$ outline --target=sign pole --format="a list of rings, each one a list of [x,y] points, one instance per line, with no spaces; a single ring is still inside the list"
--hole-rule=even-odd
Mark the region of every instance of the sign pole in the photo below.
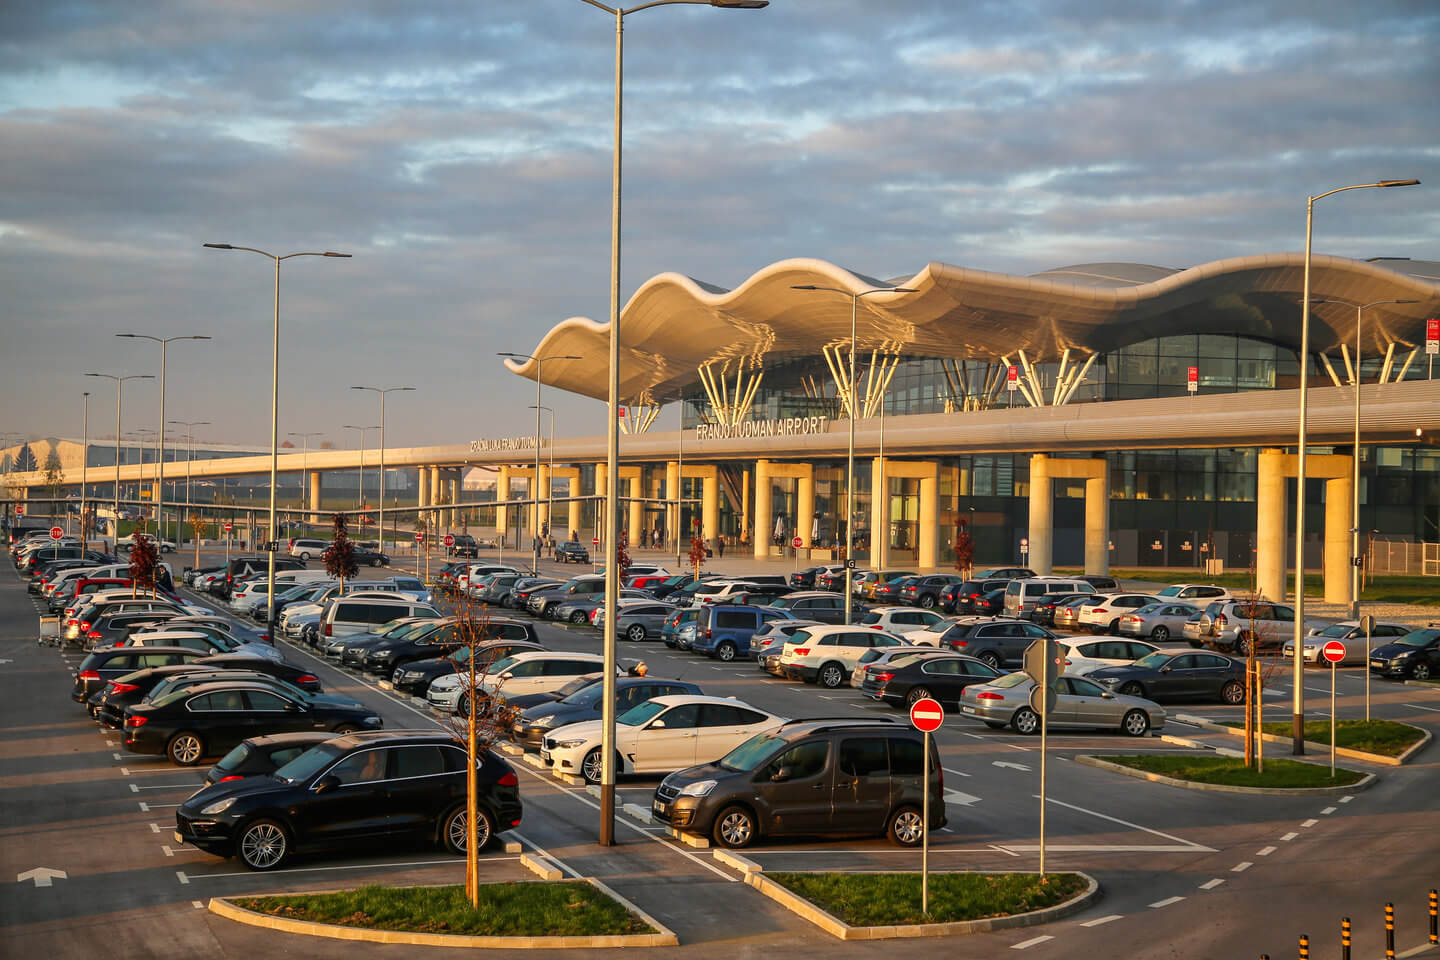
[[[1336,709],[1336,675],[1338,663],[1332,660],[1331,667],[1331,681],[1330,726],[1331,754],[1330,759],[1331,777],[1335,778],[1336,752],[1336,730],[1337,726]]]
[[[1046,776],[1047,766],[1046,761],[1049,702],[1048,697],[1042,696],[1040,704],[1042,708],[1040,715],[1041,729],[1040,784],[1040,804],[1039,869],[1041,883],[1044,884],[1045,876],[1046,796]]]
[[[922,823],[922,914],[928,915],[928,837],[930,817],[930,794],[929,787],[930,765],[930,734],[927,730],[923,735],[924,743],[922,790],[923,800]]]
[[[1365,719],[1368,724],[1370,720],[1370,674],[1369,663],[1371,652],[1371,633],[1373,618],[1367,615],[1362,620],[1366,637],[1366,647],[1365,694]]]

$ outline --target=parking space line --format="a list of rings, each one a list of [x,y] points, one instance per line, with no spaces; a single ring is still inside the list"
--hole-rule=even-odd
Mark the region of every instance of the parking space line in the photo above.
[[[1344,804],[1348,803],[1354,799],[1353,795],[1348,795],[1343,797],[1339,801],[1339,803]]]
[[[1338,808],[1334,806],[1330,806],[1323,809],[1321,812],[1322,815],[1329,815],[1334,813]]]
[[[1255,856],[1267,856],[1275,851],[1276,847],[1272,846],[1266,846],[1256,852]]]
[[[1116,914],[1102,917],[1080,923],[1079,925],[1085,927],[1096,927],[1116,920],[1123,919],[1123,915]]]
[[[378,863],[352,864],[312,867],[291,868],[274,871],[269,876],[281,876],[292,873],[323,872],[375,868],[444,865],[462,865],[466,862],[462,857],[453,859],[391,863]],[[211,879],[242,876],[251,877],[257,876],[255,872],[247,870],[235,872],[183,874],[186,878],[181,883],[188,883],[193,880]],[[507,861],[519,861],[519,856],[510,856],[480,858],[480,863]]]
[[[1407,703],[1403,704],[1405,706],[1426,711],[1440,713],[1440,709],[1419,705]]]
[[[1173,896],[1150,904],[1148,906],[1152,909],[1161,908],[1182,901],[1187,898],[1180,896]]]
[[[1288,842],[1296,838],[1299,834],[1296,832],[1291,831],[1281,836],[1281,842]]]
[[[1243,872],[1253,866],[1253,863],[1249,861],[1244,861],[1239,863],[1234,867],[1232,867],[1232,872]]]
[[[1011,949],[1023,950],[1055,938],[1050,935],[1043,935],[1015,944],[1011,944]]]
[[[1213,848],[1198,844],[1173,835],[1095,811],[1051,798],[1046,798],[1048,802],[1084,813],[1138,830],[1183,844],[1190,849],[1201,851],[1214,852]],[[1035,799],[1039,799],[1039,795],[1033,795]]]
[[[1199,885],[1199,888],[1205,890],[1210,890],[1224,883],[1226,881],[1220,878],[1216,878]]]
[[[1309,828],[1314,826],[1319,822],[1317,819],[1311,818],[1302,822],[1302,828]]]

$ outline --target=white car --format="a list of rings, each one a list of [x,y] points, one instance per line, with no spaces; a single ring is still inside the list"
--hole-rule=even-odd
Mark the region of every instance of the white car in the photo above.
[[[668,773],[717,760],[754,735],[772,732],[787,721],[736,699],[693,695],[673,695],[654,698],[636,706],[616,719],[617,774],[646,773]],[[589,783],[600,783],[602,722],[591,720],[559,727],[545,735],[540,756],[557,772],[582,775]]]
[[[1367,659],[1366,636],[1358,621],[1348,620],[1322,627],[1312,628],[1304,638],[1303,653],[1304,662],[1313,664],[1320,662],[1320,651],[1324,644],[1332,640],[1339,640],[1344,644],[1346,653],[1340,665],[1363,664]],[[1371,648],[1394,642],[1397,638],[1410,632],[1412,628],[1402,624],[1387,622],[1378,622],[1373,625],[1370,635]],[[1283,652],[1284,657],[1293,657],[1294,639],[1285,641]]]
[[[852,625],[815,627],[797,631],[786,642],[779,660],[780,674],[786,678],[813,682],[830,689],[842,686],[857,665],[861,656],[870,649],[898,646],[905,642],[897,636],[881,631]]]
[[[1068,676],[1082,676],[1100,667],[1127,665],[1160,648],[1144,640],[1129,639],[1107,639],[1081,640],[1072,638],[1058,640],[1065,656],[1063,673]]]
[[[870,610],[860,619],[859,625],[896,634],[907,634],[935,627],[946,619],[943,615],[932,610],[915,607],[884,607]]]
[[[690,606],[697,606],[714,603],[723,603],[731,596],[757,588],[761,585],[755,582],[736,579],[719,579],[706,582],[695,589],[689,600]]]
[[[1233,599],[1227,588],[1209,584],[1189,584],[1183,583],[1168,586],[1156,592],[1155,596],[1162,601],[1180,601],[1203,607],[1211,602]]]
[[[525,651],[496,661],[476,676],[477,685],[485,693],[497,691],[503,696],[512,697],[554,692],[580,675],[604,670],[604,655],[555,651]],[[468,716],[470,699],[468,687],[468,673],[453,673],[436,678],[427,690],[427,700],[430,706],[441,711]]]
[[[159,552],[164,553],[174,552],[177,548],[176,542],[168,540],[162,540],[158,542]],[[115,548],[133,546],[136,534],[119,538],[115,542]],[[138,534],[143,540],[147,540],[154,544],[158,543],[153,534]]]
[[[1118,632],[1120,618],[1142,607],[1158,602],[1156,597],[1148,594],[1126,593],[1106,593],[1087,598],[1082,602],[1078,610],[1077,629],[1087,628],[1096,633]]]

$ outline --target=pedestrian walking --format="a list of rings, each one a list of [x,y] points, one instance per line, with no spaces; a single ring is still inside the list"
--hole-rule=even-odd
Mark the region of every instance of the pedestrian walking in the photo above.
[[[722,533],[718,538],[718,549],[719,555],[722,559],[725,555],[726,543],[726,538]]]

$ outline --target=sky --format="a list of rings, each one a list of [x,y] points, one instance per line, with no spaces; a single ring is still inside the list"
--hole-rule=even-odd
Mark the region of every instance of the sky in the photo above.
[[[389,444],[444,444],[533,433],[534,383],[506,372],[495,352],[529,353],[558,321],[608,315],[614,51],[614,18],[580,0],[147,0],[0,4],[0,437],[80,436],[83,391],[91,390],[90,436],[113,437],[114,384],[83,373],[159,374],[159,345],[115,338],[116,332],[214,337],[169,348],[166,419],[198,421],[197,440],[264,445],[269,435],[273,265],[255,254],[202,248],[223,241],[279,253],[336,250],[353,259],[294,258],[281,265],[280,433],[319,432],[310,445],[360,446],[358,425],[378,424],[379,398],[350,386],[414,386],[386,401]],[[1225,257],[1304,249],[1305,197],[1342,185],[1418,176],[1423,187],[1346,193],[1317,204],[1315,252],[1440,259],[1440,12],[1433,0],[1134,3],[1129,0],[776,0],[759,12],[672,5],[626,18],[622,301],[653,275],[671,270],[730,289],[775,260],[813,256],[874,277],[910,276],[931,260],[1020,275],[1085,262],[1130,261],[1182,268]],[[547,390],[559,435],[599,435],[606,424],[602,402]],[[158,386],[127,383],[125,431],[159,422]]]

